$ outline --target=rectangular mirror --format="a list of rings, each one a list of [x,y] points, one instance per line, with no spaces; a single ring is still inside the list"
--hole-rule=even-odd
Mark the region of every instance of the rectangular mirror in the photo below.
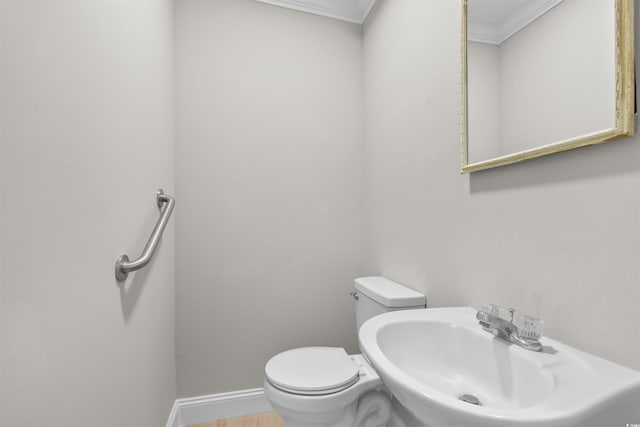
[[[634,135],[634,55],[633,0],[462,0],[462,133],[461,162],[462,172],[471,172],[505,165],[579,147],[606,142],[620,137]]]

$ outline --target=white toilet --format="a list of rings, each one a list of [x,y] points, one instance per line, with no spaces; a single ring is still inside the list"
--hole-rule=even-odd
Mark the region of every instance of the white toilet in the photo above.
[[[266,365],[264,387],[265,395],[276,412],[283,416],[285,427],[318,427],[322,426],[341,427],[362,426],[373,427],[385,425],[391,413],[391,404],[388,396],[382,389],[383,385],[381,379],[362,355],[348,355],[343,348],[319,347],[305,347],[286,351],[271,358]],[[382,277],[356,278],[354,294],[357,328],[370,318],[389,311],[426,308],[425,295]]]

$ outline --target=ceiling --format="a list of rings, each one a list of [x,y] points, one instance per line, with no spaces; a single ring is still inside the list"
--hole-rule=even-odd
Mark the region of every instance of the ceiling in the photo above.
[[[563,0],[468,0],[468,39],[472,41],[494,44],[498,45],[557,5]]]
[[[261,2],[323,16],[360,24],[363,23],[374,4],[376,0],[256,0]]]

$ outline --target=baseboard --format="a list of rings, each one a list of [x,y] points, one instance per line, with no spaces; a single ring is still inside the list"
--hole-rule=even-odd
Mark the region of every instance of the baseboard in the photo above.
[[[262,388],[252,389],[197,397],[178,399],[174,404],[169,419],[167,423],[167,427],[182,427],[194,424],[205,423],[213,420],[230,418],[272,411],[273,410],[266,398]]]
[[[166,427],[179,427],[178,420],[179,422],[178,412],[177,401],[175,401],[170,412]]]

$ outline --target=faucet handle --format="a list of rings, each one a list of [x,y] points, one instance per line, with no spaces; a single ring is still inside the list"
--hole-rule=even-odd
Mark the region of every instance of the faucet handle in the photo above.
[[[510,322],[513,323],[513,318],[515,309],[510,308],[508,309],[504,307],[497,304],[489,303],[490,304],[485,304],[481,306],[480,310],[484,312]]]
[[[544,330],[544,321],[528,315],[518,315],[515,320],[515,324],[518,329],[518,332],[521,337],[529,341],[538,341],[542,338]]]
[[[480,310],[494,316],[501,317],[501,313],[504,309],[502,307],[496,304],[488,303],[490,304],[485,304],[480,307]]]

